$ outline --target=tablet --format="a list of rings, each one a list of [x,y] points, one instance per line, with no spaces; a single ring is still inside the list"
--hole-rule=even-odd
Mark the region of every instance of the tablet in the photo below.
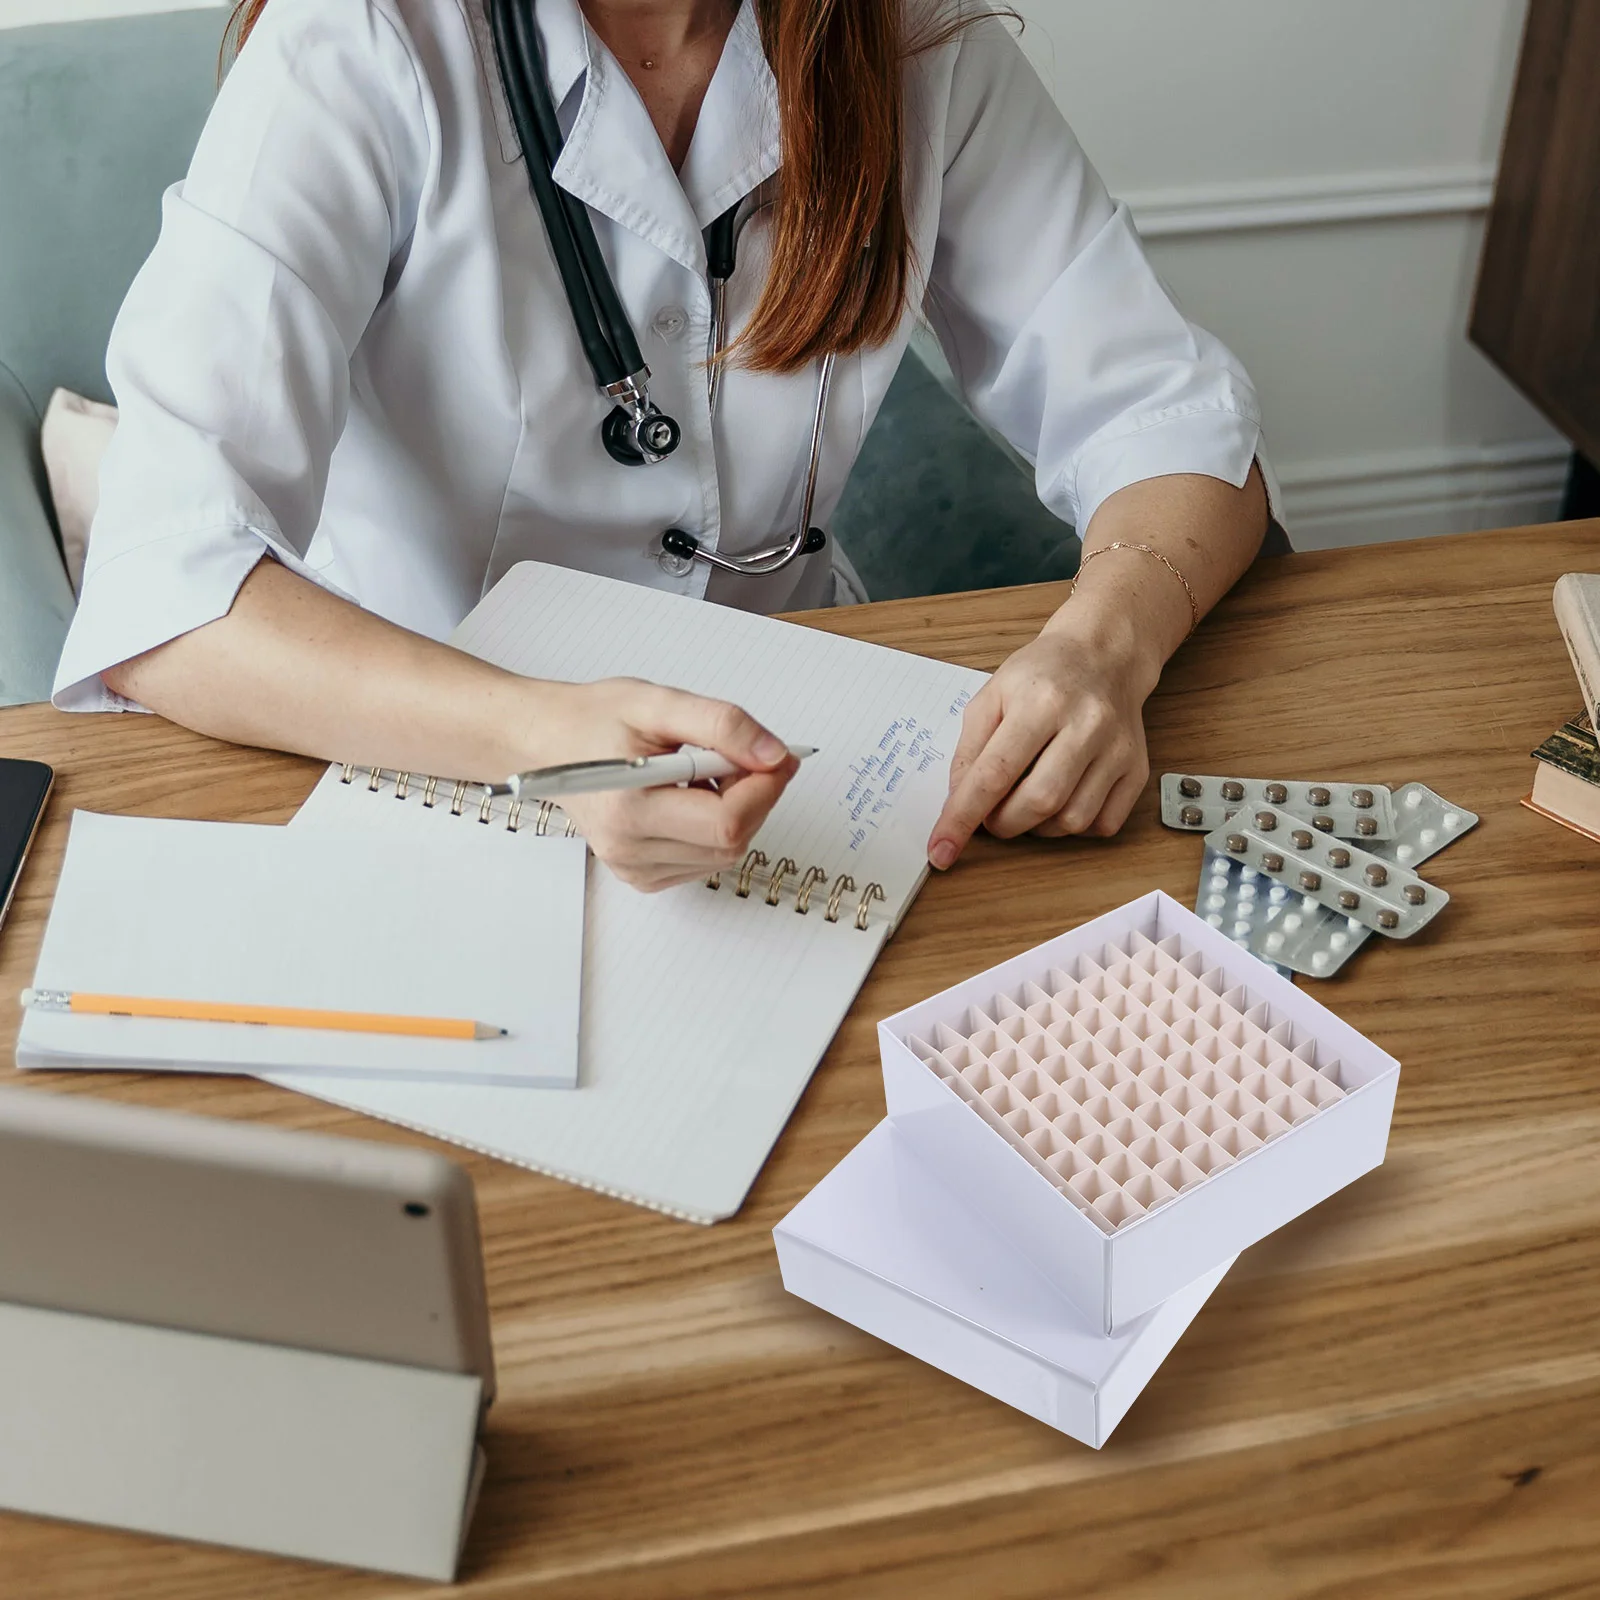
[[[474,1192],[465,1170],[441,1156],[418,1149],[141,1108],[47,1089],[8,1089],[0,1098],[0,1301],[478,1376],[486,1405],[493,1391],[493,1365]]]

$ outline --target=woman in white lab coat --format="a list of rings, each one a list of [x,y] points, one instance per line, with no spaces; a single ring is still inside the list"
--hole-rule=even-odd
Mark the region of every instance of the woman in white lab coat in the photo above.
[[[923,0],[531,0],[563,136],[555,181],[585,203],[652,375],[652,396],[684,429],[678,451],[650,467],[618,466],[600,444],[604,414],[523,168],[482,0],[247,0],[238,19],[246,36],[184,181],[166,195],[160,243],[127,297],[107,359],[122,418],[106,464],[80,608],[60,666],[55,701],[66,708],[148,707],[211,735],[330,758],[481,779],[555,762],[706,744],[750,770],[720,791],[656,790],[571,803],[595,852],[638,887],[659,888],[738,861],[792,772],[782,746],[738,709],[633,681],[571,686],[515,678],[439,643],[511,564],[531,557],[762,612],[832,603],[836,579],[827,549],[762,578],[663,560],[661,532],[679,527],[714,551],[752,551],[787,536],[802,487],[819,357],[838,352],[815,504],[825,524],[920,313],[931,322],[974,409],[1035,463],[1041,500],[1082,531],[1088,559],[1078,588],[1037,639],[1011,657],[971,704],[929,858],[947,867],[973,832],[1109,833],[1121,825],[1148,776],[1140,711],[1166,659],[1256,554],[1269,520],[1256,395],[1235,359],[1176,310],[1146,261],[1127,211],[1115,206],[1000,19],[944,19]],[[703,228],[765,183],[777,200],[746,227],[728,297],[730,339],[714,429],[704,368],[710,315]]]

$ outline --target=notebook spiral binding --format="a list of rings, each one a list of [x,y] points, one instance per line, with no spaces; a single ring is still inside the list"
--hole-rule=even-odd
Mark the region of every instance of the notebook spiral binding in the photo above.
[[[525,802],[513,800],[502,810],[485,785],[424,775],[421,779],[422,806],[435,809],[446,792],[449,813],[454,816],[474,815],[479,823],[488,826],[500,820],[509,832],[520,832],[524,824]],[[769,907],[780,905],[789,876],[796,878],[793,909],[800,915],[808,915],[813,897],[831,876],[825,868],[813,864],[802,872],[796,860],[784,855],[766,874],[764,901]],[[340,771],[340,783],[352,786],[359,775],[366,775],[366,788],[373,793],[382,793],[387,782],[394,798],[404,801],[410,797],[416,774],[344,762]],[[559,819],[562,837],[577,837],[576,825],[553,800],[538,801],[530,825],[536,837],[548,836]],[[751,850],[739,869],[733,892],[736,898],[747,899],[759,885],[756,876],[770,864],[764,851]],[[857,892],[852,876],[841,873],[834,878],[824,906],[824,921],[838,923],[845,898]],[[872,881],[860,893],[853,917],[855,928],[865,931],[869,926],[871,905],[888,900],[881,884]],[[705,880],[708,890],[720,891],[722,875],[719,871]]]
[[[432,810],[439,804],[442,793],[449,793],[447,804],[451,815],[475,814],[480,824],[491,825],[499,819],[509,832],[519,832],[523,826],[524,802],[514,799],[502,811],[486,786],[463,780],[452,780],[426,776],[421,778],[423,806]],[[343,763],[339,782],[351,786],[358,775],[366,774],[368,791],[382,793],[385,782],[393,782],[393,798],[404,801],[410,796],[415,776],[408,772],[392,772],[388,769],[361,767],[353,763]],[[561,837],[577,836],[576,825],[553,800],[537,803],[530,826],[538,837],[549,835],[557,818],[563,824]],[[469,798],[481,790],[481,795],[468,804]]]
[[[814,864],[802,873],[797,861],[785,855],[772,865],[766,879],[765,904],[775,907],[781,903],[787,878],[794,874],[797,879],[793,909],[800,915],[808,914],[813,895],[829,878],[828,870]],[[737,898],[749,898],[759,872],[769,864],[767,855],[759,850],[751,850],[740,867],[733,891]],[[831,923],[839,921],[841,905],[846,896],[856,891],[855,881],[849,874],[839,874],[834,880],[825,905],[824,920]],[[887,901],[882,885],[872,882],[863,889],[854,914],[854,926],[863,931],[868,928],[870,908],[874,901]],[[714,873],[706,881],[707,888],[715,892],[721,888],[722,873]]]

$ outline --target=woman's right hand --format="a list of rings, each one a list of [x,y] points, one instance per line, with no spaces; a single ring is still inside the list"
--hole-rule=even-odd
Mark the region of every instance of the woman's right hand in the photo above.
[[[534,765],[673,753],[684,744],[714,750],[745,770],[742,775],[705,787],[613,791],[561,801],[596,855],[623,881],[644,892],[655,892],[737,866],[798,767],[780,739],[735,705],[632,679],[614,679],[583,685],[541,683],[533,687],[540,701]]]

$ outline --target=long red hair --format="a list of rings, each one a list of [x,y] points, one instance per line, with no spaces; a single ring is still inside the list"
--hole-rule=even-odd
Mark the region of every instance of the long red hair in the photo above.
[[[830,350],[844,355],[888,341],[904,315],[913,262],[902,185],[905,138],[902,68],[909,55],[949,41],[970,19],[958,15],[909,34],[905,20],[907,0],[754,0],[763,43],[777,87],[782,177],[773,211],[771,267],[760,300],[733,353],[752,370],[792,373]],[[242,49],[269,0],[239,0],[227,30],[232,50]]]

